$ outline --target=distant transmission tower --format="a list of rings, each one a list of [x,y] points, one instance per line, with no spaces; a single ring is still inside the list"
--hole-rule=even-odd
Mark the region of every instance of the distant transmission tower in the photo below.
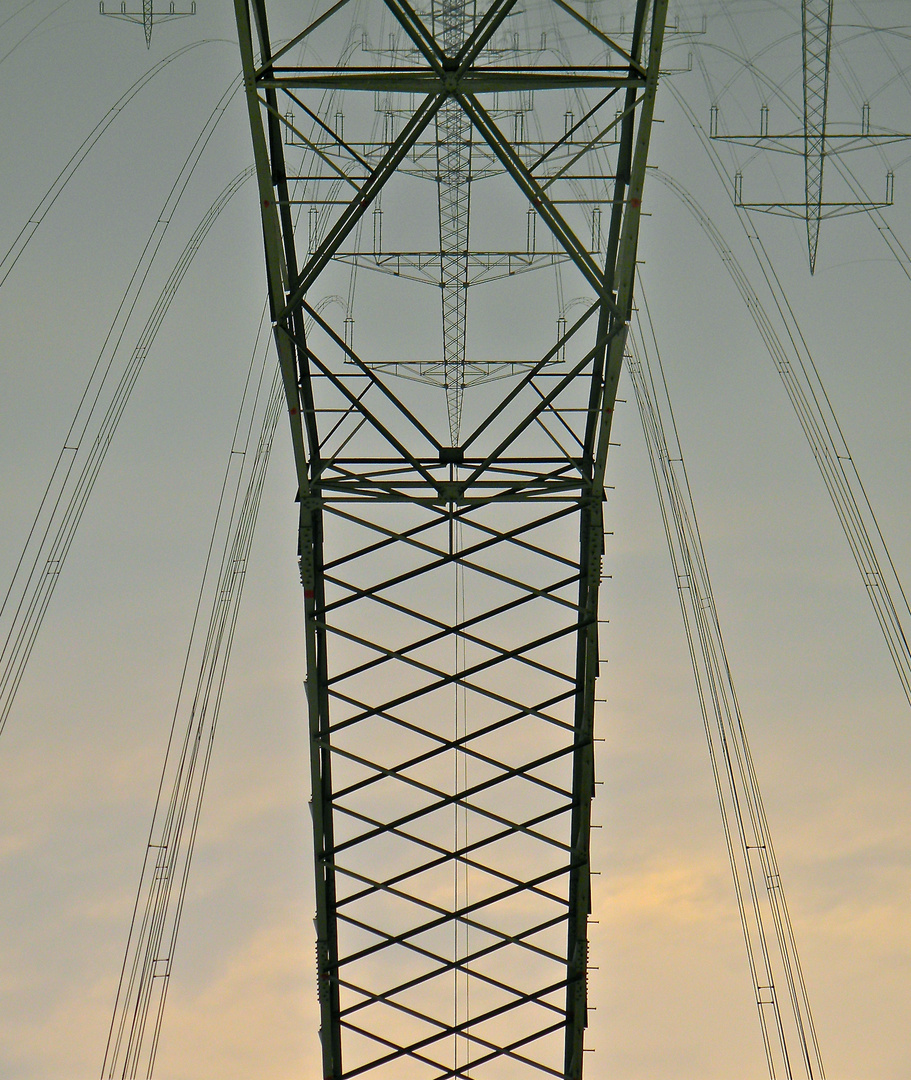
[[[177,10],[174,0],[170,0],[167,10],[163,11],[159,8],[156,12],[153,0],[141,0],[141,10],[129,10],[125,0],[121,0],[118,10],[106,10],[104,0],[99,1],[99,10],[101,15],[143,25],[147,49],[151,47],[152,23],[162,23],[196,14],[196,4],[194,0],[190,3],[189,10]]]
[[[270,30],[265,0],[235,0],[259,188],[269,293],[299,485],[299,551],[305,610],[321,1043],[325,1078],[581,1077],[587,1014],[590,829],[605,467],[632,297],[638,230],[667,0],[624,0],[596,5],[560,0],[437,0],[417,10],[404,0],[342,0],[324,5],[309,24]],[[624,18],[625,34],[604,32]]]
[[[909,140],[908,133],[876,131],[872,128],[869,101],[862,105],[859,129],[833,132],[828,119],[834,0],[801,0],[801,42],[802,96],[800,107],[801,131],[770,132],[770,109],[764,101],[760,107],[758,133],[732,134],[719,132],[719,114],[717,104],[711,107],[710,134],[712,138],[744,146],[799,155],[803,158],[804,198],[798,201],[743,201],[743,173],[739,171],[734,176],[734,200],[736,205],[745,209],[805,220],[808,258],[811,275],[815,270],[821,222],[825,219],[857,213],[884,210],[893,204],[894,175],[891,170],[886,173],[884,200],[854,199],[836,201],[824,199],[823,183],[826,158],[865,148]]]

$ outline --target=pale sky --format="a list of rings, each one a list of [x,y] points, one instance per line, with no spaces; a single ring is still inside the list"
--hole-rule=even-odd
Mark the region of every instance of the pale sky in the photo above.
[[[640,255],[731,664],[785,884],[826,1070],[832,1080],[905,1080],[911,1070],[911,713],[809,449],[753,322],[703,232],[669,189],[648,180]],[[221,214],[185,278],[151,350],[79,527],[0,743],[0,1071],[3,1080],[62,1080],[99,1074],[145,843],[212,523],[265,294],[255,192],[246,185]],[[589,1076],[617,1080],[758,1080],[767,1075],[683,629],[639,420],[627,381],[610,456],[604,653],[610,660],[601,695],[594,908]],[[0,185],[0,256],[7,250],[82,141],[141,73],[184,44],[205,42],[174,61],[118,115],[46,215],[0,292],[2,370],[0,582],[5,592],[82,392],[134,267],[192,143],[239,68],[230,4],[199,0],[197,16],[155,28],[149,53],[140,27],[100,17],[94,0],[8,0],[0,5],[0,97],[4,130]],[[302,638],[290,445],[280,420],[237,628],[155,1073],[162,1080],[318,1078]],[[911,284],[866,213],[822,223],[816,275],[810,278],[801,224],[756,214],[752,222],[780,275],[902,579],[911,586],[911,500],[908,496]],[[799,98],[799,5],[746,0],[724,4],[687,0],[670,8],[707,32],[691,43],[670,37],[666,66],[685,69],[692,51],[708,65],[722,123],[737,133],[757,130],[764,100],[773,132],[796,127],[771,85]],[[860,128],[859,102],[870,101],[873,129],[909,130],[911,45],[904,3],[838,1],[830,119],[844,131]],[[218,192],[252,160],[245,107],[235,95],[180,200],[123,341],[128,354],[179,253]],[[672,95],[660,93],[652,162],[685,186],[709,214],[758,291],[763,283],[728,194]],[[846,158],[872,200],[883,197],[887,169],[895,170],[895,203],[884,215],[895,236],[911,249],[911,143]],[[799,164],[741,154],[745,201],[800,200]],[[672,75],[675,88],[708,128],[710,97],[698,65]],[[273,19],[275,37],[291,26],[283,3]],[[830,166],[826,197],[847,200]],[[760,57],[757,78],[743,73],[743,54]],[[864,21],[895,32],[870,35]]]

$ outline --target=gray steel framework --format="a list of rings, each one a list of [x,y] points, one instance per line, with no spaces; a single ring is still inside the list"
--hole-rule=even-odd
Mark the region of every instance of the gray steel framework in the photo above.
[[[324,1077],[581,1077],[587,1010],[590,809],[594,788],[593,739],[605,465],[632,296],[640,211],[667,0],[617,3],[631,30],[620,43],[567,0],[543,0],[520,11],[513,0],[440,5],[425,16],[403,0],[337,0],[277,46],[270,37],[265,0],[235,0],[261,204],[269,295],[299,482],[299,555],[304,597],[316,898],[317,965]],[[426,150],[429,140],[456,139],[435,152],[438,250],[394,254],[412,269],[435,263],[443,299],[440,359],[413,356],[427,310],[404,299],[380,311],[358,350],[347,331],[311,293],[336,273],[354,273],[381,254],[361,243],[366,217]],[[561,304],[558,339],[531,352],[524,342],[541,340],[501,309],[517,356],[467,360],[467,279],[485,260],[502,268],[513,258],[560,268],[586,296],[569,327]],[[501,205],[484,217],[479,181],[485,167],[553,237],[552,252],[468,252],[468,214],[489,228]],[[527,65],[507,21],[534,8],[549,20],[555,48]],[[396,39],[387,52],[360,50],[371,62],[358,65],[351,30],[373,22]],[[364,102],[389,102],[383,136],[352,131]],[[527,141],[503,125],[537,94],[539,134]],[[586,236],[595,202],[607,210],[606,239]],[[334,69],[303,62],[334,43],[343,58]],[[582,120],[564,107],[578,101]]]

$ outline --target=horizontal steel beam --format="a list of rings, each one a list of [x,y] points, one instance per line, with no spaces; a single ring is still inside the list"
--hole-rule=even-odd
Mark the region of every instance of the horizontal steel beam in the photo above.
[[[589,68],[523,71],[476,69],[459,76],[453,73],[441,77],[424,69],[363,68],[340,71],[333,69],[282,70],[265,75],[257,80],[257,87],[274,89],[333,89],[344,91],[394,92],[427,94],[444,93],[451,95],[461,94],[499,93],[540,90],[560,90],[626,87],[645,87],[645,80],[622,69]]]

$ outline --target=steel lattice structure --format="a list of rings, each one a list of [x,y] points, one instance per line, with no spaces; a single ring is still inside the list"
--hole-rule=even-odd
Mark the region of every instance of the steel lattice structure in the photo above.
[[[815,267],[822,204],[829,66],[833,9],[833,0],[803,0],[802,8],[804,142],[807,237],[811,274]]]
[[[118,10],[110,11],[105,10],[104,0],[100,0],[99,7],[100,14],[130,22],[137,23],[143,25],[147,49],[151,47],[152,29],[154,23],[162,23],[196,14],[196,7],[195,0],[191,2],[189,11],[176,11],[174,0],[171,1],[167,11],[154,11],[154,0],[142,0],[141,10],[128,10],[125,0],[121,0]]]
[[[719,104],[713,103],[710,110],[709,136],[714,140],[749,148],[802,157],[803,197],[796,202],[780,196],[768,201],[744,200],[744,166],[738,161],[733,170],[733,197],[737,208],[802,220],[806,227],[808,263],[811,274],[815,273],[821,221],[862,212],[876,214],[894,204],[894,171],[886,169],[884,200],[871,199],[839,158],[862,149],[885,146],[908,140],[908,132],[872,128],[870,101],[861,105],[859,128],[829,121],[830,90],[833,82],[833,32],[834,0],[801,0],[801,93],[800,100],[790,97],[785,87],[787,79],[769,70],[755,69],[766,95],[774,100],[778,113],[781,105],[799,124],[799,130],[788,130],[786,124],[770,130],[770,107],[765,99],[759,109],[759,130],[748,133],[720,130]],[[824,198],[824,176],[827,159],[834,159],[835,174],[847,183],[848,199]]]
[[[443,0],[420,12],[403,0],[341,0],[323,5],[277,44],[270,36],[265,0],[235,0],[261,204],[269,295],[299,482],[301,575],[304,591],[323,1074],[327,1077],[581,1077],[587,1009],[590,823],[605,465],[632,296],[641,203],[667,0],[641,0],[595,6],[542,0],[521,11],[513,0]],[[558,304],[558,334],[525,326],[526,272],[542,268],[585,297]],[[315,292],[372,269],[389,289],[354,344],[352,300]],[[492,344],[473,336],[468,287],[494,277],[516,297],[477,323]],[[468,249],[468,236],[490,231],[515,209],[526,243],[484,252]],[[390,200],[403,227],[396,251],[381,246],[383,213],[390,219]],[[416,298],[424,279],[443,296],[432,308]],[[534,220],[553,241],[548,251],[536,250]],[[496,327],[505,324],[514,355],[505,355]],[[432,221],[433,243],[420,245],[423,220]],[[331,68],[316,60],[333,50],[341,59]],[[434,354],[427,327],[440,317]],[[339,301],[345,325],[330,317]]]

